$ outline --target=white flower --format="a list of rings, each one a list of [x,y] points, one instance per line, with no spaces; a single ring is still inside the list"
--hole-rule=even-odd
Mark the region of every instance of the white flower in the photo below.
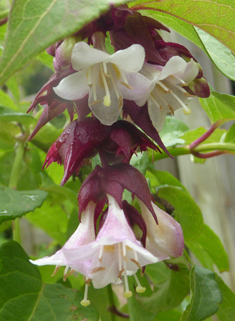
[[[95,288],[101,288],[120,279],[123,275],[125,288],[124,296],[128,297],[132,295],[128,286],[127,275],[134,275],[138,284],[137,291],[142,292],[145,290],[139,283],[138,279],[136,278],[135,273],[139,268],[148,264],[158,262],[158,259],[142,246],[140,242],[136,238],[134,233],[127,221],[124,212],[120,208],[115,199],[108,194],[109,204],[107,216],[104,223],[99,232],[95,241],[81,248],[67,250],[65,254],[67,259],[73,268],[76,261],[76,257],[81,255],[81,250],[87,253],[89,253],[87,258],[91,260],[90,272],[89,277],[92,281]]]
[[[140,72],[150,80],[151,84],[149,92],[142,97],[142,99],[135,99],[136,105],[143,106],[147,99],[148,105],[148,113],[155,128],[160,131],[164,125],[165,119],[167,113],[172,113],[179,108],[183,108],[184,114],[190,114],[191,110],[186,106],[191,96],[183,87],[186,86],[195,79],[199,72],[199,68],[196,62],[192,58],[188,63],[182,58],[178,56],[171,57],[164,67],[145,63],[141,71]]]
[[[90,202],[87,207],[82,216],[81,222],[76,230],[62,248],[53,255],[49,257],[45,257],[41,259],[35,260],[30,260],[33,264],[41,266],[46,265],[56,265],[55,271],[53,275],[57,272],[60,266],[66,266],[64,273],[64,280],[71,273],[77,271],[86,276],[90,275],[89,274],[90,268],[90,262],[80,257],[77,261],[75,266],[72,267],[67,259],[64,254],[64,250],[68,250],[72,248],[78,248],[85,245],[90,243],[95,240],[94,217],[94,212],[96,204]],[[67,274],[67,273],[70,268],[72,270]]]
[[[93,113],[100,121],[104,125],[111,125],[117,120],[123,105],[123,98],[131,100],[135,99],[139,100],[148,90],[150,83],[144,76],[138,73],[144,63],[145,55],[144,49],[141,45],[135,44],[124,50],[120,50],[111,55],[104,51],[96,49],[83,42],[79,42],[74,46],[71,59],[73,69],[79,71],[63,79],[54,90],[56,94],[64,99],[71,100],[78,100],[89,94],[88,104]]]
[[[177,257],[182,255],[184,247],[184,242],[182,230],[180,224],[176,221],[169,214],[162,210],[156,205],[152,202],[152,205],[158,220],[158,224],[157,225],[151,213],[142,201],[139,200],[142,215],[145,221],[147,227],[146,248],[149,251],[160,260],[168,259],[171,257]]]

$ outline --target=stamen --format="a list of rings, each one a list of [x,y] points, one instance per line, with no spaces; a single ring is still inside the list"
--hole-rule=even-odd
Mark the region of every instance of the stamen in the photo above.
[[[106,267],[95,267],[97,268],[93,268],[90,273],[92,273],[90,274],[96,273],[103,270],[106,270]]]
[[[163,109],[163,107],[159,105],[157,101],[155,99],[151,93],[150,98],[155,105],[161,110]]]
[[[119,267],[119,271],[123,270],[122,269],[122,263],[121,248],[121,244],[119,241],[118,246],[118,257]]]
[[[182,80],[182,79],[177,76],[173,75],[175,76],[172,75],[173,79],[174,78],[180,82],[182,87],[187,86],[188,86],[188,84]]]
[[[103,64],[100,64],[101,70],[101,75],[105,91],[106,94],[103,99],[103,102],[106,107],[109,107],[111,103],[110,94],[108,84],[103,71]]]
[[[86,306],[90,305],[90,301],[88,299],[88,285],[86,282],[85,285],[84,298],[80,303],[80,304],[86,307]]]
[[[123,260],[124,274],[124,282],[125,292],[123,294],[124,297],[127,298],[131,297],[132,296],[132,292],[129,290],[129,286],[127,277],[126,268],[126,262],[127,261]],[[125,246],[122,242],[123,246],[123,250],[124,250]],[[125,251],[123,251],[123,255],[126,252],[126,248]],[[123,258],[125,258],[124,255]]]
[[[129,290],[129,286],[127,277],[126,268],[124,271],[124,279],[125,293],[124,291],[123,296],[126,298],[130,298],[132,296],[132,292]]]
[[[177,95],[172,92],[170,94],[178,101],[183,108],[183,111],[185,115],[187,115],[191,114],[191,110],[183,103]]]
[[[123,104],[123,98],[121,95],[118,100],[119,100],[119,108],[118,106],[119,110],[122,108]]]
[[[119,271],[118,278],[120,278],[121,280],[122,274],[123,273],[125,269],[123,267],[123,269]]]
[[[110,77],[113,87],[115,93],[118,100],[120,97],[121,97],[116,86],[116,83],[112,75],[112,72],[110,72]],[[120,105],[120,100],[119,103]]]
[[[102,100],[102,99],[98,100],[94,100],[91,104],[90,102],[90,106],[97,104],[103,101]]]
[[[99,252],[99,262],[102,262],[103,255],[103,251],[104,247],[102,246],[101,245]]]
[[[141,286],[141,285],[136,275],[137,274],[134,274],[134,278],[135,278],[137,284],[136,291],[138,293],[142,293],[146,291],[146,288]]]
[[[109,77],[107,69],[107,65],[104,61],[103,63],[103,67],[105,75],[108,75]]]
[[[137,260],[131,258],[130,260],[138,266],[138,268],[142,269],[141,268],[141,267]]]
[[[185,89],[181,88],[183,87],[179,85],[172,82],[169,83],[174,87],[175,87],[185,95],[187,92],[186,93]]]
[[[55,269],[51,276],[52,277],[57,273],[60,268],[61,267],[57,265],[55,268]]]
[[[160,81],[155,84],[157,84],[161,87],[167,92],[170,93],[171,91],[167,86]]]
[[[66,281],[66,277],[67,279],[66,275],[70,267],[68,266],[66,266],[64,272],[63,281]]]
[[[134,88],[129,85],[129,84],[122,81],[121,80],[121,84],[123,84],[126,88],[131,89],[132,89]]]
[[[76,271],[72,269],[72,270],[65,275],[64,274],[63,281],[66,281],[67,278],[75,272]]]
[[[129,261],[126,256],[126,247],[124,243],[122,243],[123,249],[123,258],[125,261],[126,262],[128,262]],[[124,261],[123,261],[123,262],[124,262]]]
[[[169,108],[172,114],[173,116],[174,114],[174,110],[172,106],[170,105],[168,105]]]

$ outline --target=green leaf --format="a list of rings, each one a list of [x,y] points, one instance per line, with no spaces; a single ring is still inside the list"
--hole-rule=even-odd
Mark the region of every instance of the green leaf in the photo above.
[[[167,311],[163,312],[159,311],[155,319],[153,320],[156,321],[180,321],[181,314],[182,313],[176,310],[170,310],[172,311]]]
[[[150,297],[140,298],[139,297],[138,302],[143,306],[146,311],[154,313],[154,312],[165,311],[170,310],[178,306],[189,292],[189,271],[187,267],[183,265],[178,265],[178,271],[171,270],[167,265],[162,262],[158,263],[149,265],[146,268],[146,272],[147,276],[151,279],[154,285],[153,293]]]
[[[219,238],[208,226],[204,224],[201,234],[193,241],[187,241],[186,244],[189,248],[199,260],[205,268],[210,268],[210,266],[207,266],[207,257],[216,265],[220,272],[228,271],[229,267],[228,257],[221,242]]]
[[[224,142],[235,143],[235,124],[233,124],[228,131],[225,137]]]
[[[34,123],[36,122],[33,116],[32,115],[23,113],[17,112],[11,109],[6,107],[0,106],[0,121],[3,122],[8,122],[15,121],[25,125],[29,125]]]
[[[223,44],[213,37],[212,37],[207,33],[200,29],[196,28],[196,32],[197,32],[207,51],[211,59],[220,71],[227,77],[233,80],[235,80],[235,58],[234,56],[229,49],[224,46]]]
[[[83,294],[74,290],[67,288],[60,284],[43,284],[37,267],[29,262],[29,258],[19,244],[13,241],[9,241],[0,247],[0,317],[1,321],[17,320],[24,321],[28,321],[32,320],[39,321],[46,321],[85,320],[94,321],[99,319],[98,314],[96,310],[92,305],[85,308],[79,304],[83,297]]]
[[[0,63],[0,77],[1,79],[0,84],[2,84],[16,72],[22,68],[27,62],[55,42],[75,33],[87,23],[95,19],[103,12],[108,9],[110,5],[110,1],[106,0],[88,0],[84,3],[83,1],[51,0],[46,0],[38,2],[38,0],[14,0],[10,14],[6,39],[4,49]],[[125,3],[125,1],[113,0],[112,5]]]
[[[234,120],[235,118],[235,97],[226,94],[222,94],[212,91],[210,96],[207,98],[200,98],[200,102],[210,119],[211,123],[213,123],[219,120],[224,120],[222,119],[230,120]]]
[[[157,188],[158,196],[166,200],[174,207],[176,211],[178,216],[177,218],[182,228],[185,241],[192,240],[198,237],[201,231],[203,224],[203,220],[201,212],[199,208],[193,199],[188,192],[186,192],[180,188],[172,186],[161,186]]]
[[[164,126],[160,133],[160,136],[165,146],[168,147],[173,146],[177,144],[182,144],[184,143],[182,139],[180,137],[183,133],[189,130],[188,126],[183,123],[183,122],[172,116],[167,116],[165,122]]]
[[[207,130],[206,129],[202,127],[199,127],[197,128],[184,133],[181,137],[182,140],[184,140],[184,144],[187,145],[191,144],[193,142],[207,132]],[[222,137],[226,132],[226,130],[217,128],[204,142],[200,143],[200,145],[212,143],[216,142],[220,142]]]
[[[198,267],[196,266],[192,268],[190,275],[190,287],[191,291],[190,296],[190,302],[182,316],[181,321],[199,321],[203,320],[212,315],[219,309],[218,305],[222,300],[222,296],[218,285],[215,279],[215,274],[211,271],[204,268]]]
[[[6,93],[1,90],[0,91],[0,105],[10,108],[14,110],[17,110],[17,107],[13,101]]]
[[[231,51],[235,52],[235,45],[234,41],[235,29],[235,23],[233,18],[235,11],[235,3],[230,1],[212,0],[214,1],[198,0],[172,0],[158,1],[140,0],[138,1],[131,2],[131,6],[140,4],[140,9],[144,8],[144,3],[148,9],[160,10],[159,11],[181,19],[205,31],[217,39],[230,49]],[[135,8],[138,9],[138,6]]]
[[[235,313],[235,295],[230,289],[223,281],[217,274],[215,278],[218,284],[223,297],[223,301],[222,302],[219,306],[219,309],[217,313],[217,316],[220,321],[231,321],[234,319]]]
[[[131,159],[130,164],[140,171],[143,175],[145,175],[147,168],[149,160],[148,157],[147,152],[139,152],[135,154],[134,154]]]
[[[37,209],[33,212],[26,215],[26,219],[36,226],[42,229],[50,236],[62,245],[66,242],[67,238],[67,233],[68,217],[63,209],[61,205],[56,205],[48,200],[44,202],[42,207]],[[77,226],[78,224],[80,222],[77,222]]]
[[[31,211],[33,211],[38,207],[40,207],[46,198],[48,194],[44,191],[38,190],[20,191],[16,191],[12,189],[5,187],[0,187],[0,223],[5,221],[14,219],[23,215]]]
[[[53,57],[46,53],[48,52],[44,51],[38,55],[37,58],[37,59],[49,68],[54,71],[53,62]]]

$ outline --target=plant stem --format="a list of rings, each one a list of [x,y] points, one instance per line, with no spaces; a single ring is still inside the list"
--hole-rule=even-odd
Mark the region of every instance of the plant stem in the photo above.
[[[235,144],[231,143],[209,143],[211,144],[206,144],[198,145],[197,147],[193,148],[193,152],[207,152],[219,150],[224,151],[227,153],[230,153],[235,152]],[[193,154],[192,151],[189,146],[182,146],[184,147],[169,148],[169,150],[170,154],[174,157],[184,155]],[[154,161],[170,157],[164,152],[161,153],[163,154],[158,153],[154,153]],[[149,155],[149,159],[152,160],[152,155]]]
[[[112,284],[108,284],[106,287],[108,300],[108,304],[110,308],[114,307],[115,305],[114,299],[113,292],[111,285]],[[116,318],[114,313],[111,312],[111,320],[114,321],[115,321]]]
[[[24,153],[24,143],[20,141],[18,141],[16,147],[15,153],[15,157],[12,168],[9,181],[9,188],[14,189],[16,189],[20,171],[20,167],[22,166],[22,161]],[[13,221],[12,226],[13,224],[13,239],[19,243],[21,243],[20,236],[20,225],[19,218],[17,218]]]

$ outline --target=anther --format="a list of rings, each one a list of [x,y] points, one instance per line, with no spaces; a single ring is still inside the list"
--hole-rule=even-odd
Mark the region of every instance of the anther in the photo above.
[[[61,267],[57,265],[55,268],[55,269],[51,276],[52,277],[57,273],[60,268]]]
[[[142,269],[141,268],[141,267],[139,263],[138,264],[138,260],[137,262],[136,260],[131,258],[130,260],[138,266],[138,268]]]
[[[125,86],[125,87],[129,89],[133,89],[134,88],[129,85],[129,84],[122,81],[121,80],[121,84]]]
[[[69,278],[67,277],[71,275],[76,271],[72,269],[72,270],[65,275],[64,274],[63,281],[66,281],[67,278]]]
[[[97,268],[93,268],[90,273],[92,273],[90,274],[96,273],[103,270],[106,270],[106,267],[95,267]]]
[[[160,81],[156,83],[165,90],[165,92],[169,93],[172,92],[169,88]]]
[[[102,100],[101,98],[100,100],[96,100],[91,103],[90,102],[90,106],[95,105],[103,101]]]
[[[141,286],[141,285],[136,275],[137,274],[134,274],[134,278],[135,278],[137,284],[136,291],[138,293],[142,293],[146,291],[146,288]]]

